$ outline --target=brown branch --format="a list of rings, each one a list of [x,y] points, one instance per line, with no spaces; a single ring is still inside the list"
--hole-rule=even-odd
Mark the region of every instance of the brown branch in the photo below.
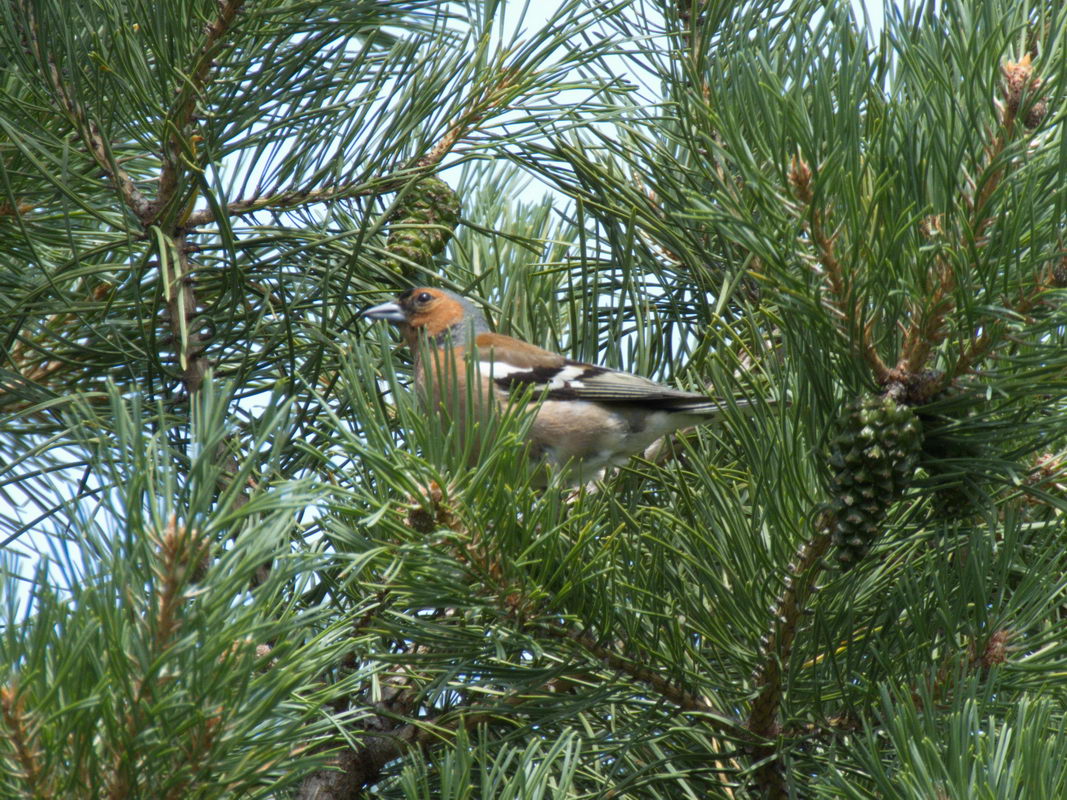
[[[432,172],[455,147],[485,116],[489,108],[501,104],[511,86],[509,79],[505,77],[478,101],[472,100],[467,111],[448,128],[440,140],[423,156],[415,160],[413,166],[401,169],[396,176],[369,184],[363,182],[318,189],[290,190],[271,195],[258,195],[229,203],[226,207],[227,215],[238,216],[264,210],[283,210],[311,203],[326,202],[357,197],[376,196],[400,190],[408,183]],[[215,222],[217,218],[212,208],[190,212],[184,224],[190,228]]]
[[[506,107],[514,92],[514,68],[507,68],[501,74],[497,82],[484,88],[480,95],[468,99],[467,108],[450,127],[439,142],[423,157],[416,162],[423,167],[436,167],[458,142],[465,138],[484,119],[492,108]]]
[[[417,167],[413,170],[404,170],[395,177],[369,184],[362,182],[344,184],[330,188],[290,190],[270,195],[258,195],[229,203],[225,208],[227,216],[239,216],[264,210],[281,211],[313,203],[321,203],[360,197],[372,197],[400,190],[417,176],[430,174],[430,170]],[[184,224],[188,229],[214,222],[217,218],[213,209],[201,209],[188,215]],[[420,164],[428,159],[422,158]]]
[[[155,548],[152,570],[155,584],[151,599],[138,604],[131,589],[127,598],[130,607],[144,607],[140,621],[151,640],[144,667],[164,654],[172,645],[181,628],[180,609],[189,597],[185,589],[195,579],[210,548],[210,541],[200,530],[179,524],[175,516],[171,516],[162,530],[150,533],[150,539]],[[110,737],[106,743],[111,753],[109,769],[104,777],[107,789],[101,795],[116,800],[129,797],[137,784],[137,757],[126,745],[143,733],[151,709],[157,698],[156,689],[175,678],[164,674],[149,679],[135,681],[123,715],[124,735]],[[221,723],[221,709],[217,709],[213,714],[191,729],[183,748],[186,757],[182,761],[183,767],[199,759],[198,752],[206,752]],[[166,797],[175,797],[173,790]]]
[[[788,661],[797,630],[797,626],[816,577],[821,570],[822,558],[833,539],[827,531],[828,519],[819,520],[819,530],[802,545],[790,570],[786,585],[773,610],[773,622],[762,648],[763,664],[754,680],[760,691],[752,706],[746,727],[758,736],[769,738],[778,734],[777,711],[781,697],[782,665]]]
[[[959,376],[971,370],[974,364],[988,353],[992,347],[999,339],[1005,327],[1005,321],[1000,319],[993,319],[984,325],[981,333],[974,337],[967,348],[956,362],[952,372],[953,376]],[[1030,291],[1019,298],[1012,308],[1020,317],[1024,317],[1031,312],[1038,303],[1037,298],[1047,289],[1053,286],[1051,280],[1044,281],[1038,280]]]
[[[536,623],[539,629],[556,638],[572,641],[609,668],[622,673],[644,684],[665,699],[684,711],[702,714],[720,730],[733,736],[748,738],[748,733],[738,720],[731,719],[714,708],[708,701],[689,690],[675,684],[654,670],[640,665],[600,644],[590,632],[543,619]],[[503,601],[502,611],[520,624],[536,611],[507,583],[499,565],[485,548],[478,535],[474,534],[467,545],[457,548],[456,555],[462,561],[476,568],[482,577],[496,582],[494,589],[498,598]],[[428,530],[433,526],[442,525],[456,532],[468,533],[462,521],[443,501],[443,491],[435,484],[430,484],[424,497],[432,511],[427,515],[420,504],[412,505],[407,522],[418,529],[412,522],[427,517],[421,529]]]
[[[380,699],[368,706],[366,715],[357,723],[352,735],[360,741],[360,747],[344,749],[331,759],[327,769],[319,770],[305,778],[297,794],[298,799],[329,800],[358,797],[362,789],[377,782],[385,766],[414,748],[425,747],[440,737],[442,717],[406,723],[402,718],[411,716],[421,694],[416,687],[418,677],[408,665],[400,665],[395,673],[387,675],[380,681]],[[354,624],[353,633],[357,636],[384,607],[384,603],[366,611]],[[414,643],[409,652],[413,655],[427,651],[424,646]],[[357,655],[353,652],[344,656],[342,663],[354,664]]]
[[[739,720],[735,720],[717,710],[704,698],[689,690],[675,684],[654,670],[640,665],[598,643],[595,637],[588,631],[568,627],[561,623],[541,621],[538,626],[549,635],[574,642],[607,667],[644,684],[658,695],[684,711],[701,714],[723,733],[747,739],[751,739]]]
[[[155,204],[144,196],[128,173],[113,158],[104,137],[97,124],[89,118],[83,109],[67,92],[60,77],[58,66],[49,58],[49,75],[53,91],[57,94],[64,109],[72,120],[90,154],[116,187],[127,206],[144,225],[148,225],[154,215]]]
[[[998,134],[986,148],[986,169],[990,168],[1002,154],[1016,133],[1019,113],[1023,108],[1025,97],[1033,98],[1039,94],[1044,82],[1038,78],[1033,78],[1031,58],[1027,52],[1018,62],[1006,61],[1001,67],[1004,83],[1002,89],[1003,102],[997,102],[1000,113]],[[993,220],[992,216],[982,216],[986,206],[1007,172],[1003,165],[991,173],[968,207],[981,218],[975,227],[977,240],[982,239],[985,231]],[[1047,110],[1047,102],[1040,97],[1036,103],[1032,103],[1023,121],[1023,127],[1030,129],[1039,124]]]
[[[385,765],[415,749],[423,749],[437,737],[427,725],[433,725],[433,720],[417,725],[413,723],[392,727],[393,720],[384,716],[374,718],[375,722],[373,729],[380,728],[379,732],[369,732],[361,736],[358,749],[345,749],[329,761],[329,768],[317,771],[305,778],[296,796],[298,800],[354,800],[360,796],[363,789],[378,782]]]
[[[414,751],[424,751],[433,744],[448,741],[451,734],[461,729],[470,730],[478,725],[502,720],[501,711],[469,705],[455,708],[446,714],[413,722],[401,722],[396,715],[410,712],[409,701],[415,696],[413,692],[399,688],[386,693],[386,698],[373,707],[375,713],[361,722],[363,730],[356,734],[360,741],[358,748],[344,750],[332,758],[329,767],[309,775],[298,790],[297,800],[356,800],[362,796],[361,791],[381,779],[383,770],[389,763]],[[499,700],[506,706],[519,706],[526,695],[516,692]],[[559,691],[561,685],[571,685],[566,679],[556,678],[541,687],[548,692]],[[705,714],[715,714],[705,702],[706,711],[696,708],[690,709]],[[746,736],[744,729],[738,727],[731,732],[738,736]],[[563,637],[585,644],[565,631]],[[397,697],[404,697],[398,710]]]
[[[22,353],[13,351],[11,358],[16,370],[26,382],[39,383],[69,365],[61,360],[45,359],[38,365],[27,371],[18,368],[17,357]],[[18,384],[13,381],[0,383],[0,395],[15,391]]]
[[[31,715],[25,712],[19,699],[17,689],[12,685],[0,688],[0,717],[6,729],[6,738],[12,747],[21,777],[30,791],[30,795],[36,798],[45,798],[54,796],[40,764],[41,755],[37,745],[35,727]]]
[[[474,119],[467,119],[451,126],[439,142],[423,157],[418,162],[419,166],[426,167],[436,167],[455,146],[461,140],[469,133],[475,121],[479,120],[484,116],[480,114]]]
[[[153,204],[141,192],[127,172],[121,168],[112,156],[105,140],[98,126],[69,92],[63,82],[60,69],[50,54],[46,56],[42,50],[36,18],[30,5],[22,0],[20,7],[27,20],[28,46],[31,53],[47,74],[47,80],[62,110],[67,114],[90,154],[116,187],[127,206],[143,224],[152,217]]]
[[[940,343],[945,337],[944,325],[948,316],[957,307],[951,294],[956,288],[955,274],[950,263],[940,255],[935,261],[935,266],[927,276],[928,282],[925,288],[931,297],[924,313],[914,308],[909,315],[911,321],[905,332],[901,348],[901,355],[893,375],[894,380],[906,380],[906,376],[919,372],[924,366],[934,346]],[[930,285],[929,278],[934,280],[934,285]]]
[[[344,184],[340,186],[315,190],[291,190],[272,195],[260,195],[236,201],[226,206],[227,216],[238,216],[264,210],[284,210],[310,203],[325,202],[349,198],[375,195],[391,191],[403,185],[403,180],[399,180],[370,188],[361,183],[357,184]],[[190,214],[185,221],[186,227],[195,227],[216,221],[215,212],[211,209],[201,209]]]
[[[760,741],[772,740],[781,733],[780,708],[783,695],[783,669],[789,662],[799,623],[816,578],[822,570],[823,558],[832,540],[829,533],[830,517],[826,513],[817,520],[815,533],[801,546],[791,567],[784,591],[773,608],[773,623],[762,645],[762,666],[754,677],[754,683],[760,690],[752,705],[745,727]],[[780,762],[775,756],[775,750],[771,744],[759,744],[753,754],[764,763],[756,770],[755,783],[770,800],[787,800],[789,793]]]
[[[162,532],[149,534],[157,551],[153,571],[157,582],[154,609],[155,647],[158,653],[168,648],[182,626],[178,613],[186,598],[185,590],[201,571],[210,551],[210,541],[198,529],[180,524],[172,514]]]
[[[433,744],[449,740],[452,733],[501,719],[501,712],[488,709],[478,709],[471,705],[457,707],[437,717],[421,719],[417,722],[402,722],[397,716],[409,713],[417,694],[403,685],[385,688],[382,700],[371,708],[373,712],[360,723],[362,730],[355,734],[359,741],[359,747],[345,749],[332,758],[327,769],[320,770],[306,777],[296,795],[297,800],[356,800],[362,796],[361,791],[381,779],[383,770],[389,763],[414,751],[423,751]],[[501,699],[504,704],[515,706],[522,702],[523,696],[517,692]]]
[[[172,241],[173,247],[171,264],[174,274],[162,277],[167,283],[167,312],[175,346],[175,351],[181,370],[181,378],[189,396],[194,396],[199,390],[207,373],[208,361],[203,354],[203,346],[208,338],[198,331],[189,331],[189,324],[197,316],[197,302],[194,288],[195,282],[193,262],[189,258],[189,248],[183,234]],[[164,259],[161,253],[161,267]]]
[[[228,203],[225,208],[227,216],[239,216],[265,210],[279,211],[314,203],[321,203],[360,197],[371,197],[398,191],[414,179],[432,173],[431,167],[436,166],[447,152],[459,139],[454,127],[440,143],[431,150],[430,154],[419,159],[416,167],[402,170],[394,177],[369,184],[363,182],[343,184],[327,188],[290,190],[269,195],[258,195]],[[188,215],[184,224],[190,228],[215,222],[217,217],[213,209],[200,209]]]
[[[690,691],[674,684],[653,670],[639,665],[599,644],[591,633],[555,622],[541,620],[537,624],[540,629],[553,637],[575,642],[605,665],[642,683],[682,710],[701,714],[714,719],[717,727],[734,735],[747,735],[739,721],[733,720],[717,711],[709,702]],[[485,548],[477,534],[469,534],[470,542],[456,550],[457,558],[477,569],[482,577],[496,582],[495,590],[497,597],[503,600],[503,609],[512,619],[522,623],[528,614],[536,611],[508,584],[499,565]],[[444,493],[435,482],[425,489],[424,499],[432,509],[428,514],[420,503],[413,504],[408,510],[408,524],[418,530],[428,531],[440,524],[456,532],[469,533],[460,519],[444,502]]]
[[[22,0],[22,9],[28,21],[28,43],[31,53],[45,69],[50,86],[60,106],[71,120],[90,154],[116,187],[128,207],[145,227],[153,223],[170,202],[178,187],[181,164],[181,141],[193,119],[197,102],[205,86],[216,55],[223,44],[224,36],[231,28],[244,0],[219,0],[217,17],[205,27],[205,36],[188,79],[180,87],[173,114],[168,121],[170,136],[166,143],[158,193],[153,201],[144,195],[130,176],[115,160],[99,127],[72,95],[65,85],[58,65],[53,58],[42,51],[36,19],[31,8]]]
[[[25,335],[20,336],[16,339],[9,352],[3,354],[12,370],[28,382],[39,383],[70,365],[66,360],[49,358],[41,346],[32,343],[28,330]],[[58,329],[77,319],[75,313],[68,313],[48,316],[41,327],[53,326]],[[86,298],[85,302],[99,302],[114,287],[105,281],[92,290]],[[18,383],[14,381],[0,383],[0,396],[17,390]],[[30,349],[43,358],[35,364],[27,353]]]
[[[978,223],[975,228],[975,240],[979,242],[983,239],[985,232],[993,221],[993,216],[981,216],[989,201],[1005,174],[1005,169],[1001,166],[988,176],[981,188],[976,190],[974,198],[967,204],[971,211],[980,216]],[[986,161],[985,168],[989,168],[1003,152],[1014,128],[1014,115],[1006,108],[1002,115],[1001,131],[986,149]]]
[[[892,380],[891,371],[879,355],[873,340],[873,320],[861,327],[862,307],[860,300],[854,297],[851,287],[839,260],[836,255],[835,236],[827,231],[826,221],[827,213],[825,209],[816,208],[814,195],[811,188],[812,170],[800,157],[794,157],[789,171],[789,182],[797,199],[808,209],[806,224],[816,251],[816,257],[829,283],[832,306],[839,316],[849,324],[849,340],[854,341],[853,333],[859,334],[856,345],[878,383],[884,385]]]
[[[500,712],[466,705],[438,717],[409,722],[401,718],[410,715],[418,695],[404,676],[396,676],[383,693],[383,699],[371,707],[369,715],[360,723],[359,747],[345,750],[333,757],[329,768],[315,772],[305,779],[297,794],[299,800],[357,800],[363,789],[379,781],[387,764],[414,751],[424,750],[433,743],[447,740],[449,732],[500,719]],[[506,580],[500,566],[477,535],[469,532],[458,515],[445,501],[445,494],[439,486],[432,483],[424,489],[422,498],[412,498],[404,510],[406,525],[425,534],[442,526],[468,536],[470,540],[456,547],[455,556],[492,584],[486,588],[494,593],[507,615],[520,623],[534,610]],[[553,621],[540,621],[538,627],[553,637],[573,642],[608,668],[631,677],[683,711],[698,714],[714,728],[734,739],[740,739],[753,746],[758,743],[741,722],[719,712],[705,699],[598,643],[592,634]],[[514,706],[522,702],[525,694],[515,693],[502,699],[502,703]],[[570,681],[558,677],[544,685],[546,691],[556,692],[561,682],[570,685]],[[357,631],[368,624],[372,610],[355,625]]]
[[[920,305],[913,305],[908,315],[909,323],[904,332],[899,359],[891,371],[882,361],[873,345],[873,323],[868,323],[860,332],[859,347],[879,384],[884,386],[895,381],[906,381],[924,368],[934,348],[944,340],[947,319],[957,307],[953,296],[957,283],[952,264],[943,256],[938,256],[929,271],[924,289],[927,299]],[[1008,172],[1007,165],[996,165],[1019,128],[1018,117],[1026,96],[1034,96],[1043,86],[1042,80],[1033,78],[1029,56],[1025,56],[1018,62],[1006,62],[1002,67],[1004,82],[998,129],[985,148],[984,168],[989,173],[980,187],[974,187],[972,197],[964,195],[963,199],[975,220],[973,240],[979,248],[986,244],[986,232],[996,219],[987,209],[992,197]],[[859,324],[861,307],[851,296],[851,290],[835,254],[834,236],[827,232],[824,209],[815,208],[811,182],[811,169],[800,159],[794,156],[789,175],[789,180],[794,196],[808,208],[807,226],[820,264],[828,279],[834,307],[841,317],[855,326]],[[956,375],[969,367],[993,342],[987,332],[977,338],[957,369]],[[1023,123],[1027,129],[1036,127],[1044,117],[1047,106],[1041,97],[1032,106]]]
[[[189,77],[182,85],[172,113],[167,124],[170,134],[165,153],[154,210],[157,217],[169,204],[178,188],[182,163],[181,152],[182,138],[186,136],[193,120],[197,102],[206,86],[216,56],[224,43],[224,37],[231,29],[244,0],[218,0],[218,15],[204,28],[205,35]]]
[[[964,202],[975,219],[973,239],[976,247],[985,247],[987,231],[996,218],[987,212],[987,207],[994,193],[1007,173],[1006,165],[993,168],[1015,135],[1017,128],[1017,117],[1024,93],[1040,88],[1040,81],[1031,80],[1030,56],[1025,56],[1019,63],[1008,62],[1001,67],[1005,82],[1003,90],[1004,102],[998,104],[1001,111],[998,131],[986,147],[984,170],[992,170],[980,188],[976,187],[973,198],[964,197]],[[911,314],[912,321],[905,334],[901,356],[896,369],[898,379],[905,374],[918,372],[924,367],[934,347],[945,338],[945,320],[957,308],[952,295],[956,287],[955,273],[951,265],[943,256],[939,256],[930,271],[925,289],[930,298],[924,311],[913,310]],[[979,337],[972,347],[975,355],[966,359],[964,370],[993,342],[991,337]]]
[[[828,277],[834,297],[834,306],[853,329],[859,326],[862,316],[862,308],[859,300],[852,297],[852,291],[846,280],[842,267],[836,256],[834,237],[825,232],[823,212],[813,211],[810,230],[817,249],[820,264]],[[873,341],[873,319],[858,330],[859,338],[857,345],[862,356],[870,368],[877,382],[884,385],[890,381],[890,371],[878,353]]]
[[[204,39],[188,82],[183,85],[168,126],[171,133],[165,152],[157,197],[152,221],[169,205],[179,185],[182,140],[192,122],[197,102],[207,84],[213,61],[243,4],[243,0],[219,0],[217,17],[206,27]],[[207,373],[208,361],[202,353],[207,337],[198,331],[189,331],[188,325],[197,315],[197,300],[194,288],[194,266],[190,259],[185,231],[180,231],[174,240],[176,256],[174,278],[169,288],[167,308],[184,385],[188,394],[193,397],[199,390]],[[185,226],[194,201],[190,203],[178,225]]]

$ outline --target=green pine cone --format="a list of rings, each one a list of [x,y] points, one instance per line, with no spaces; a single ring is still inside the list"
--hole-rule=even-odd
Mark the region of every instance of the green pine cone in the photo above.
[[[867,395],[855,402],[831,448],[830,463],[834,470],[831,488],[834,512],[833,541],[838,549],[837,560],[843,569],[849,568],[865,556],[880,532],[883,518],[892,504],[902,496],[916,468],[922,443],[921,426],[912,409],[898,403],[889,395],[875,396]]]
[[[455,192],[441,179],[432,176],[424,179],[410,189],[402,202],[395,211],[385,249],[394,257],[388,260],[387,267],[406,276],[410,275],[416,266],[429,267],[435,256],[442,252],[452,236],[459,219],[460,207],[459,199]]]

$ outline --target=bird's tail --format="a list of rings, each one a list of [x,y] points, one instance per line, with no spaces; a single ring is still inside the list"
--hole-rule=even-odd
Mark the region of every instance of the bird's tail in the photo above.
[[[696,416],[704,417],[710,420],[722,415],[731,409],[744,411],[753,409],[758,406],[773,405],[777,402],[773,399],[763,398],[759,400],[753,400],[742,398],[728,398],[730,399],[714,400],[710,399],[680,403],[675,406],[672,410]]]

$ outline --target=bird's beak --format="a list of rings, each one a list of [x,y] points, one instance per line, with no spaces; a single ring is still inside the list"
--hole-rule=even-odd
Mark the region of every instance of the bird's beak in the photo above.
[[[388,302],[368,308],[361,312],[360,316],[376,320],[384,320],[394,324],[400,324],[406,322],[407,318],[400,306],[395,302]]]

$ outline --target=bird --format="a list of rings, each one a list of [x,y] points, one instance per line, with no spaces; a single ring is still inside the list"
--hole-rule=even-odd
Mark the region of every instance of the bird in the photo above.
[[[492,331],[480,309],[469,298],[442,288],[420,287],[403,290],[394,300],[363,309],[361,317],[395,324],[414,356],[414,380],[417,392],[430,404],[430,412],[442,414],[450,424],[464,424],[468,396],[476,414],[488,414],[517,397],[536,404],[535,415],[527,433],[530,457],[559,472],[563,483],[573,486],[595,481],[610,467],[623,465],[662,437],[678,429],[708,422],[723,411],[723,405],[706,395],[679,390],[625,371],[573,360],[524,341]],[[468,389],[467,368],[476,362],[478,373]]]

